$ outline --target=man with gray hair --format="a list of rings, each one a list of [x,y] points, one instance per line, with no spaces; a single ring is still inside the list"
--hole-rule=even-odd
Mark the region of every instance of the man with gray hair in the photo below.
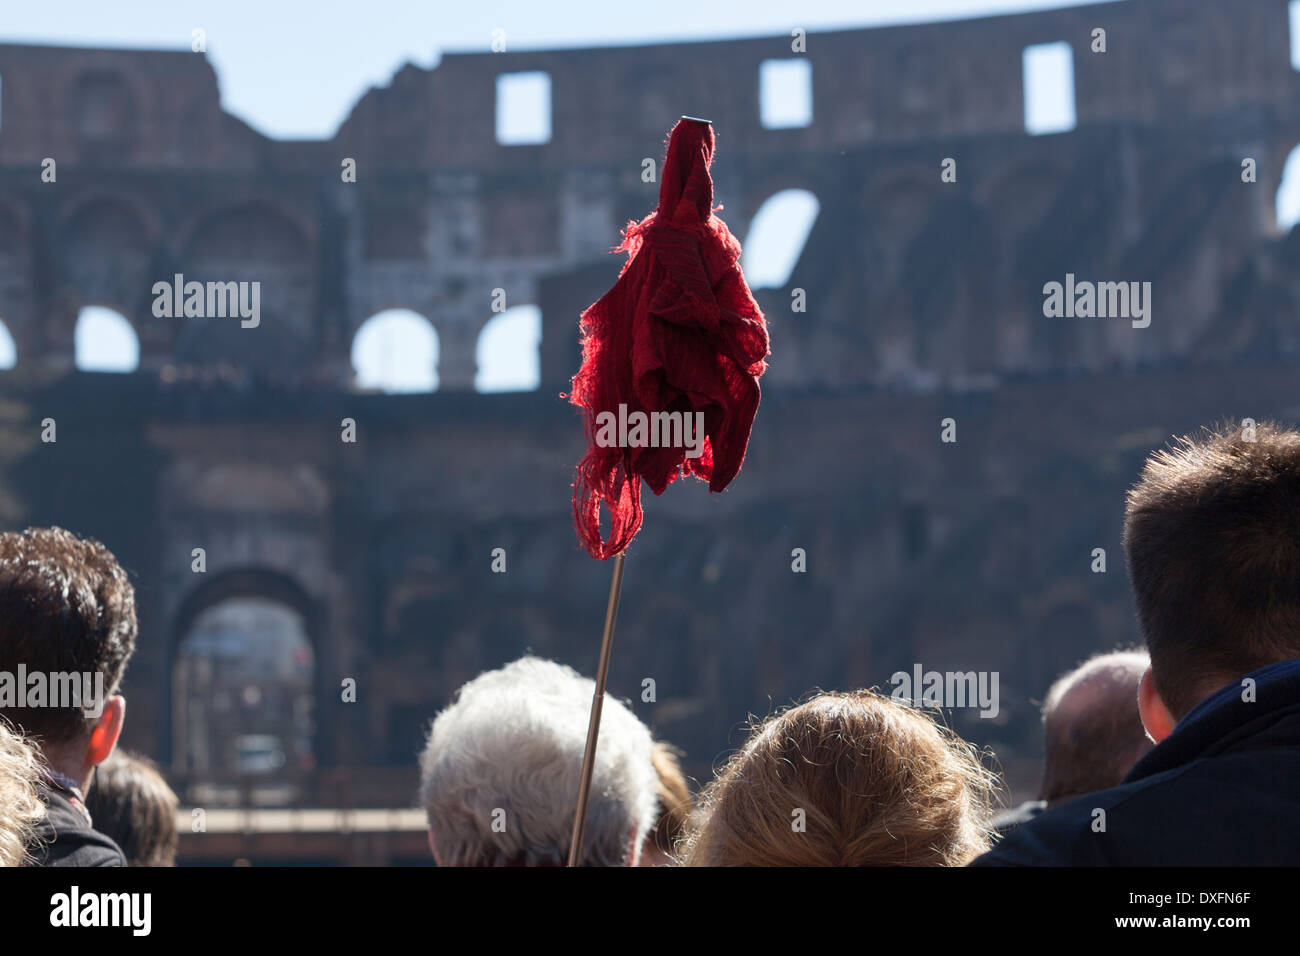
[[[1038,798],[996,816],[992,825],[1003,834],[1050,808],[1086,794],[1117,786],[1142,756],[1154,746],[1142,723],[1138,707],[1138,688],[1150,658],[1141,650],[1107,652],[1095,656],[1056,680],[1049,690],[1042,709],[1045,741],[1045,768]]]
[[[453,703],[435,717],[421,760],[421,800],[428,817],[430,847],[439,866],[564,866],[567,859],[579,788],[594,682],[553,661],[527,656],[500,669],[482,674],[461,687]],[[581,861],[584,866],[634,866],[657,813],[657,782],[650,731],[627,706],[607,695],[604,703]]]

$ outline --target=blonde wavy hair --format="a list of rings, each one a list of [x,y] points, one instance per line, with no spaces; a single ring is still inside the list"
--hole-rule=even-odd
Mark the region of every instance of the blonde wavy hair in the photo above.
[[[974,748],[920,710],[871,691],[824,693],[764,721],[705,789],[677,857],[686,866],[962,866],[990,848],[989,824],[996,777],[981,764]]]
[[[0,718],[0,867],[22,865],[28,858],[28,847],[35,825],[44,817],[45,807],[40,797],[37,785],[41,775],[40,759],[36,750],[27,740],[12,730],[4,720]]]

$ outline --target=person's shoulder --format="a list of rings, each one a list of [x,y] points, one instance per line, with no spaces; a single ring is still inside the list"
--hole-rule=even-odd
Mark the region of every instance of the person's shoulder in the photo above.
[[[34,838],[29,848],[31,865],[42,867],[121,867],[126,865],[125,856],[116,843],[108,836],[92,828],[72,804],[58,791],[48,790],[43,793],[47,808],[47,813],[35,830]]]
[[[1006,832],[990,851],[973,861],[974,866],[1103,866],[1111,863],[1107,850],[1108,817],[1115,809],[1132,801],[1149,797],[1182,773],[1185,768],[1179,768],[1166,774],[1085,795],[1038,814]]]
[[[80,829],[62,830],[46,841],[42,841],[35,845],[32,852],[35,867],[124,867],[126,862],[122,851],[112,839],[86,826]]]
[[[999,833],[1005,834],[1041,815],[1047,808],[1046,801],[1034,800],[1025,802],[996,814],[990,822],[990,826]]]

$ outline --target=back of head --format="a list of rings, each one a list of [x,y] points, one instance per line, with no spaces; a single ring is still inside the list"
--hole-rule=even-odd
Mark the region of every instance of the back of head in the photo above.
[[[1176,720],[1219,687],[1267,664],[1300,657],[1300,431],[1262,422],[1249,434],[1229,424],[1180,440],[1172,448],[1152,454],[1128,497],[1124,544],[1141,626],[1150,656],[1155,689]]]
[[[685,866],[782,866],[963,865],[988,848],[987,822],[994,778],[980,764],[972,748],[916,708],[869,691],[823,694],[763,722],[704,792],[682,855]]]
[[[594,682],[555,662],[527,656],[496,671],[486,672],[460,688],[456,700],[435,718],[421,760],[421,799],[429,820],[431,840],[440,865],[467,866],[519,865],[563,866],[567,858],[579,788]],[[657,777],[652,763],[652,735],[628,707],[607,695],[604,702],[581,865],[616,866],[633,863],[655,818]]]
[[[82,538],[55,526],[0,534],[0,673],[9,677],[14,691],[21,675],[42,674],[48,694],[85,690],[84,677],[94,691],[93,675],[101,675],[103,695],[115,694],[134,646],[137,628],[133,588],[113,554],[97,541]],[[83,701],[73,706],[17,706],[0,697],[0,713],[45,747],[77,739],[90,727],[84,711],[94,703]]]
[[[44,815],[45,810],[38,788],[41,772],[39,757],[35,747],[12,730],[4,720],[0,718],[0,867],[21,865],[28,857],[27,849],[36,825]]]
[[[111,756],[96,768],[94,781],[86,796],[86,806],[92,817],[94,828],[113,839],[122,850],[130,866],[174,866],[178,839],[176,816],[178,798],[153,762],[140,755],[116,750]]]
[[[1122,651],[1098,655],[1055,681],[1044,702],[1045,768],[1040,799],[1053,806],[1082,795],[1118,785],[1133,766],[1153,745],[1142,723],[1138,705],[1138,686],[1150,660],[1142,651]]]

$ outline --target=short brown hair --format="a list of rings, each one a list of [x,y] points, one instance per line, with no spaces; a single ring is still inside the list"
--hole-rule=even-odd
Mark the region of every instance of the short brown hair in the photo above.
[[[784,866],[963,865],[989,848],[987,823],[994,777],[981,765],[973,748],[920,710],[870,691],[826,693],[764,721],[703,793],[682,855],[685,866]]]
[[[95,829],[112,838],[121,848],[129,866],[174,866],[178,840],[176,813],[179,800],[154,763],[141,755],[115,750],[111,756],[96,768],[94,780],[86,796],[86,807],[92,817]]]
[[[1138,483],[1128,494],[1124,544],[1141,627],[1149,651],[1155,688],[1174,717],[1179,719],[1214,689],[1268,664],[1300,656],[1300,432],[1265,421],[1249,429],[1226,423],[1181,440],[1149,456]]]
[[[98,541],[77,536],[59,527],[0,533],[0,671],[17,674],[21,665],[28,672],[102,674],[105,695],[115,694],[135,643],[137,628],[133,587],[112,553]],[[78,738],[87,728],[87,719],[78,707],[60,708],[0,708],[0,712],[26,733],[56,744]]]

